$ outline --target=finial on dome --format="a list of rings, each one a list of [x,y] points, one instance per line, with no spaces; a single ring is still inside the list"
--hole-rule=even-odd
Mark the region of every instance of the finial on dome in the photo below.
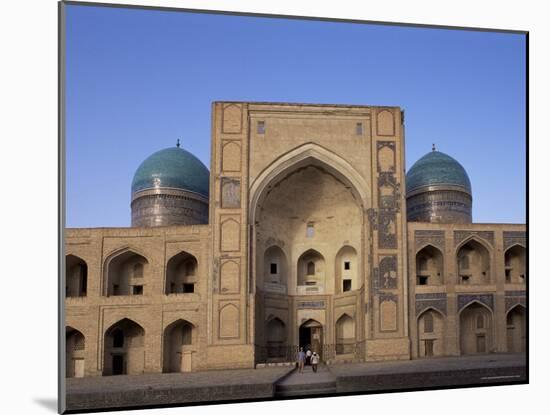
[[[436,149],[435,144],[432,144],[432,151],[436,151]]]
[[[179,148],[180,148],[180,139],[177,139],[176,147]]]

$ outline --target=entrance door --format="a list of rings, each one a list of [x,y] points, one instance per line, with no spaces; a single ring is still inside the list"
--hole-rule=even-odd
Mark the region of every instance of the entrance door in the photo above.
[[[322,348],[323,344],[322,335],[322,328],[321,324],[314,320],[309,320],[300,326],[299,333],[299,346],[304,348],[304,352],[309,348],[312,352],[315,351],[322,357]]]
[[[79,377],[84,377],[84,359],[74,359],[74,377],[81,378]]]
[[[114,354],[112,360],[112,374],[115,375],[120,375],[124,374],[124,356],[121,354]]]

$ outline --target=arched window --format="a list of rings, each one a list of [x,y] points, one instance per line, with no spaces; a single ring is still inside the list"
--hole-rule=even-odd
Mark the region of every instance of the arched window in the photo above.
[[[431,312],[429,312],[425,314],[424,319],[424,332],[427,333],[433,333],[434,329],[434,323],[433,316]]]
[[[525,268],[526,249],[522,246],[518,245],[514,245],[505,252],[505,282],[507,283],[520,284],[525,283]]]
[[[416,280],[417,285],[440,285],[443,281],[443,256],[441,251],[433,246],[427,245],[416,254]]]
[[[477,285],[490,283],[491,264],[489,251],[483,244],[473,239],[472,239],[463,244],[457,253],[458,279],[459,277],[458,283],[468,285]]]
[[[147,271],[147,260],[142,256],[130,250],[126,250],[118,254],[107,261],[107,282],[104,293],[109,296],[143,295],[146,281],[142,280]]]
[[[198,264],[196,258],[192,255],[186,252],[181,252],[174,256],[168,261],[166,269],[166,281],[165,294],[172,294],[191,293],[195,292],[195,285],[197,282],[196,272]]]
[[[87,295],[87,276],[88,268],[86,262],[80,258],[73,255],[67,255],[66,260],[66,297],[82,297]]]
[[[315,263],[313,262],[308,262],[307,267],[307,275],[315,275]]]

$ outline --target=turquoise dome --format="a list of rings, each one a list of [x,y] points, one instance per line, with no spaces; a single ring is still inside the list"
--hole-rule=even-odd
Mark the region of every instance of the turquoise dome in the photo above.
[[[471,183],[466,171],[460,163],[448,155],[438,151],[431,151],[416,162],[409,170],[406,176],[406,186],[407,194],[424,186],[445,185],[450,185],[462,187],[465,191],[471,195]]]
[[[178,147],[171,147],[156,152],[143,161],[136,171],[132,183],[132,193],[148,189],[157,188],[175,188],[195,192],[207,197],[209,194],[209,170],[199,159],[189,152]]]

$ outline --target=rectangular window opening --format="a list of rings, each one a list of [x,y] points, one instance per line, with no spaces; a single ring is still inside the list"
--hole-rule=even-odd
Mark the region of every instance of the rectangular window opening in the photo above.
[[[351,262],[347,261],[345,262],[344,263],[344,269],[346,270],[350,270],[350,263]]]
[[[257,126],[257,133],[260,134],[265,134],[265,121],[258,121]]]
[[[143,285],[134,285],[133,288],[133,295],[143,295]]]
[[[277,274],[277,264],[275,263],[271,263],[270,266],[270,273],[273,274]]]
[[[344,279],[343,282],[343,292],[351,291],[352,285],[352,280],[350,279]]]
[[[428,277],[426,276],[417,276],[417,285],[427,285],[428,281]]]
[[[194,284],[186,283],[184,284],[183,285],[183,293],[193,293],[194,291]]]
[[[314,226],[313,222],[311,222],[307,224],[306,235],[307,238],[310,238],[314,236]]]

